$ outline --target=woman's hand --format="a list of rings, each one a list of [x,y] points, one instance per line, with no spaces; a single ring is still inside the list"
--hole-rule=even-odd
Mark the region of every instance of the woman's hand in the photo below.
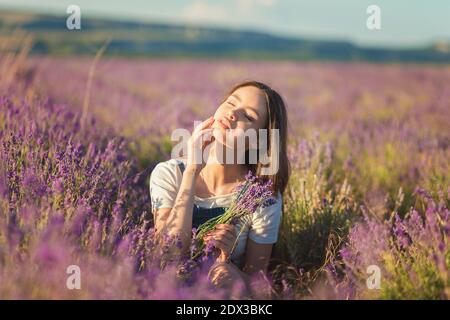
[[[193,133],[188,142],[187,168],[192,169],[197,173],[201,171],[205,164],[203,157],[203,152],[207,145],[211,143],[214,139],[213,133],[213,129],[211,127],[214,122],[214,118],[212,116],[204,121],[194,129]]]
[[[215,230],[210,232],[205,235],[204,239],[205,243],[207,243],[212,240],[214,240],[214,246],[220,250],[219,261],[226,261],[229,257],[234,249],[235,243],[237,239],[237,234],[234,225],[228,224],[218,224]]]

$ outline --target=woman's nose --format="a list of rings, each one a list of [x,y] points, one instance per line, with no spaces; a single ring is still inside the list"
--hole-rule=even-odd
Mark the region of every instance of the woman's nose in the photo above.
[[[229,111],[231,112],[228,112],[228,116],[231,121],[235,121],[236,119],[236,117],[233,112]]]

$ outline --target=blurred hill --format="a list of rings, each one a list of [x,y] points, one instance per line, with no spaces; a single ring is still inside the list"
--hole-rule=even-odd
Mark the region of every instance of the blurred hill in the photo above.
[[[261,32],[247,31],[237,31],[224,29],[156,23],[145,23],[92,18],[82,18],[82,29],[73,31],[66,28],[66,16],[56,16],[21,12],[1,11],[0,16],[0,41],[17,29],[25,30],[33,36],[34,42],[31,54],[74,55],[94,54],[107,38],[112,38],[105,55],[141,57],[183,57],[261,59],[320,60],[347,61],[396,62],[433,63],[450,63],[450,53],[448,42],[441,42],[422,48],[397,50],[389,49],[359,47],[349,42],[341,41],[321,41],[281,37]]]

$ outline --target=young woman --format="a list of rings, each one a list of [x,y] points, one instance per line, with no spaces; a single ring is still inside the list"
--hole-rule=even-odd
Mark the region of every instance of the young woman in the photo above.
[[[244,181],[245,176],[249,170],[264,179],[271,179],[273,183],[274,204],[264,208],[259,208],[250,216],[241,218],[236,226],[224,224],[218,225],[215,231],[207,235],[204,240],[208,242],[214,239],[214,245],[221,254],[209,272],[210,280],[218,286],[225,287],[236,282],[244,284],[248,294],[256,296],[250,281],[250,276],[266,272],[273,245],[277,241],[282,209],[282,195],[289,179],[289,166],[286,153],[287,135],[287,115],[284,101],[278,93],[265,84],[254,81],[247,81],[238,84],[231,89],[212,117],[197,126],[188,143],[187,159],[172,159],[158,164],[152,172],[150,180],[150,191],[156,231],[164,230],[171,235],[178,235],[182,243],[182,250],[187,252],[191,238],[191,230],[211,218],[222,214],[233,198],[235,187]],[[227,147],[228,140],[224,140],[225,132],[253,129],[267,129],[267,148],[271,158],[278,157],[278,171],[272,175],[261,175],[263,165],[258,157],[257,162],[250,163],[248,154],[244,163],[236,161],[231,162],[209,161],[216,158],[220,147],[224,151]],[[203,150],[209,145],[209,157],[206,163],[195,158],[195,147]],[[279,137],[278,146],[271,146],[271,135],[274,129],[278,130]],[[275,148],[279,153],[271,153]]]

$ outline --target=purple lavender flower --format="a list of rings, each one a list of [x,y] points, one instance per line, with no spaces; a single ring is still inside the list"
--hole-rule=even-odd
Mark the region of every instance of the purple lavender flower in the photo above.
[[[64,189],[64,184],[61,178],[56,178],[52,183],[52,189],[56,194],[60,194],[63,193]]]

